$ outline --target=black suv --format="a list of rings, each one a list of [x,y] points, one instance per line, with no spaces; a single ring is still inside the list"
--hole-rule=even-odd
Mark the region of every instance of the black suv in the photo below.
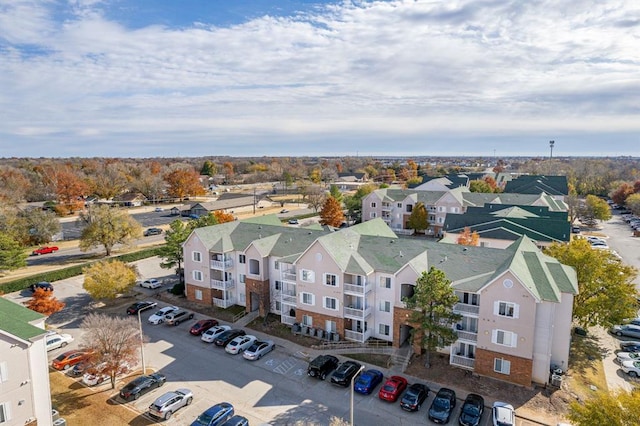
[[[232,340],[236,337],[246,335],[246,332],[244,330],[236,329],[231,329],[221,333],[214,341],[215,345],[224,347]]]
[[[339,362],[338,358],[332,355],[319,355],[313,360],[309,363],[307,374],[311,377],[316,377],[320,379],[320,380],[324,380],[328,374],[332,372],[337,366]]]
[[[48,282],[37,282],[39,283],[31,284],[30,288],[32,292],[36,292],[34,291],[39,288],[44,290],[47,291],[52,291],[54,290],[52,284]]]
[[[349,386],[351,380],[358,372],[362,365],[356,362],[352,361],[346,361],[340,365],[333,374],[331,378],[331,383],[337,385],[345,387]]]

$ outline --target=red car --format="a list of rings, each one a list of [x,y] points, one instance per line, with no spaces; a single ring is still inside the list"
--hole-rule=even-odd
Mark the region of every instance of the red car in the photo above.
[[[408,384],[407,380],[403,377],[399,376],[391,376],[383,385],[379,392],[379,398],[391,402],[395,402],[406,388]]]
[[[59,248],[55,246],[45,246],[37,249],[32,252],[32,255],[36,255],[49,254],[59,250]]]
[[[57,370],[66,370],[75,365],[86,360],[93,355],[89,352],[78,350],[72,350],[64,353],[55,358],[52,363],[52,367]]]
[[[214,319],[204,319],[196,322],[190,329],[190,334],[198,336],[203,334],[206,331],[212,327],[218,325],[218,321]]]

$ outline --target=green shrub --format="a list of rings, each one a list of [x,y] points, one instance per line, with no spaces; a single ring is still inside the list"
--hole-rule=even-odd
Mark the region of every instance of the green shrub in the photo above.
[[[172,294],[180,296],[183,296],[185,291],[185,284],[183,283],[178,283],[174,285],[170,291]]]

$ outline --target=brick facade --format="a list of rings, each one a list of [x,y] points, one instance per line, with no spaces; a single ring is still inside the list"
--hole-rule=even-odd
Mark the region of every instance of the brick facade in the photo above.
[[[270,311],[270,304],[271,300],[270,293],[270,285],[269,280],[262,281],[248,278],[247,277],[245,282],[246,290],[246,312],[251,312],[253,302],[256,297],[259,299],[259,315],[264,318]]]
[[[399,348],[401,344],[401,326],[409,326],[414,327],[408,320],[410,316],[412,311],[408,309],[394,306],[393,311],[393,340],[392,344],[394,348]],[[413,352],[416,354],[422,354],[423,350],[419,343],[420,339],[418,335],[413,342]]]
[[[213,299],[212,301],[213,296],[212,289],[203,287],[196,286],[187,283],[185,289],[187,300],[191,301],[208,306],[213,306]],[[202,300],[197,299],[195,294],[196,290],[200,290],[202,293]]]
[[[302,325],[302,319],[303,315],[307,315],[312,317],[312,328],[318,328],[325,329],[327,320],[334,321],[336,322],[336,330],[339,335],[341,340],[343,340],[345,335],[345,319],[329,315],[321,314],[314,312],[306,311],[298,307],[296,310],[296,322]]]
[[[491,377],[496,379],[513,383],[528,387],[532,385],[532,373],[533,361],[529,359],[513,356],[498,352],[495,352],[484,349],[477,348],[475,355],[475,365],[474,372],[480,375]],[[494,362],[495,358],[500,358],[510,362],[510,371],[509,375],[500,373],[494,371]]]

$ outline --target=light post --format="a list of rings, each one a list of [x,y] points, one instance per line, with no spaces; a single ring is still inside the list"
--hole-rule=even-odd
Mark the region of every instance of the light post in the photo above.
[[[553,150],[555,142],[556,141],[552,140],[550,142],[549,140],[550,150],[550,159],[554,158],[553,157]]]
[[[145,375],[146,374],[146,370],[144,354],[144,343],[142,327],[141,322],[141,312],[147,309],[154,307],[154,305],[150,305],[138,310],[137,314],[138,314],[139,329],[140,337],[140,348],[141,354],[142,370],[142,374]]]
[[[350,409],[350,426],[354,426],[354,382],[357,377],[362,371],[365,367],[363,364],[352,378],[350,386],[351,386],[351,390]]]

